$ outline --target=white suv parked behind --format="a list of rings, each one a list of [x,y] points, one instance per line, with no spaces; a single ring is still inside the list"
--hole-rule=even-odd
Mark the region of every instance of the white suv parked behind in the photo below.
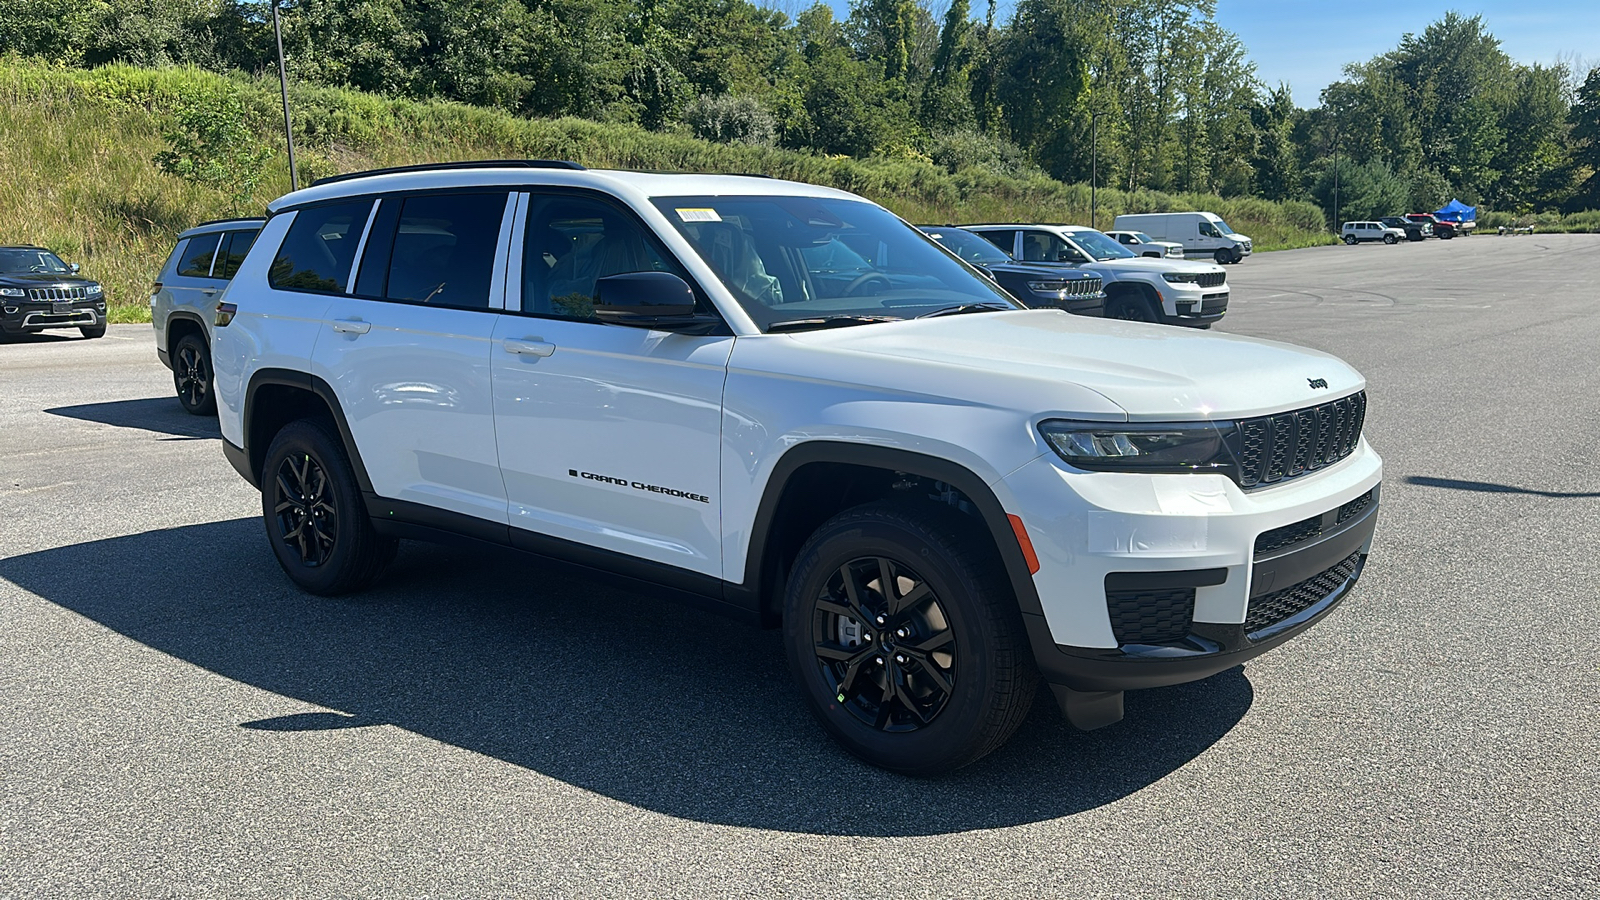
[[[1380,241],[1386,244],[1395,244],[1407,238],[1403,230],[1386,226],[1378,221],[1353,221],[1343,223],[1341,234],[1343,242],[1350,245],[1368,241]]]
[[[356,590],[376,579],[401,538],[468,536],[607,571],[760,624],[780,626],[797,686],[822,725],[853,753],[887,769],[930,774],[972,762],[1002,744],[1027,714],[1041,673],[1074,724],[1098,728],[1122,717],[1122,690],[1204,679],[1284,642],[1326,616],[1357,581],[1373,539],[1382,463],[1361,435],[1366,402],[1362,377],[1333,356],[1269,342],[1022,308],[976,271],[882,208],[842,191],[756,177],[588,171],[562,163],[475,163],[343,176],[281,198],[218,307],[213,359],[225,455],[260,490],[268,542],[286,574],[314,594]],[[839,243],[864,233],[880,241],[870,260]]]

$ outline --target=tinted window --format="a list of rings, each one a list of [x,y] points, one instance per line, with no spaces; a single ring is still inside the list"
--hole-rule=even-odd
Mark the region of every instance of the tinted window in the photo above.
[[[221,236],[218,232],[196,236],[190,239],[182,255],[177,274],[188,277],[209,277],[213,258]]]
[[[461,308],[488,308],[496,248],[506,203],[506,192],[415,196],[403,199],[392,251],[384,295],[389,299]]]
[[[1009,257],[1014,251],[1014,240],[1016,232],[1012,231],[983,231],[976,234],[993,244]]]
[[[607,204],[583,198],[535,198],[530,208],[524,245],[522,310],[531,313],[593,320],[595,285],[600,277],[638,272],[667,272],[687,279],[686,274],[632,217]]]
[[[1003,264],[1011,261],[1010,257],[988,242],[970,232],[952,228],[925,228],[924,232],[967,262],[977,264]]]
[[[231,279],[238,269],[256,238],[257,231],[245,231],[229,232],[222,243],[213,276],[225,279]]]
[[[1023,232],[1023,261],[1065,262],[1079,262],[1084,261],[1083,255],[1065,241],[1053,234],[1045,232]]]
[[[269,285],[279,289],[334,293],[344,291],[365,221],[373,204],[369,199],[303,209],[298,211],[269,270]]]

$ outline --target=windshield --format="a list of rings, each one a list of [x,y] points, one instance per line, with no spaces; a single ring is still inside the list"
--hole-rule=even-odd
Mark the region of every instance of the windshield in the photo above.
[[[1216,227],[1221,233],[1230,235],[1236,233],[1222,219],[1218,218],[1214,223]]]
[[[1153,243],[1153,239],[1145,233],[1139,232],[1128,232],[1129,235],[1135,240],[1141,243]]]
[[[34,248],[2,248],[0,252],[0,273],[9,274],[21,274],[32,273],[61,275],[70,273],[69,267],[50,251]]]
[[[1100,232],[1088,229],[1074,229],[1067,232],[1068,236],[1093,258],[1098,261],[1104,261],[1114,259],[1134,258],[1135,254],[1125,248],[1115,240]]]
[[[937,228],[924,226],[922,230],[946,248],[965,261],[978,265],[1002,264],[1012,262],[1011,258],[988,241],[970,232],[955,228]]]
[[[934,245],[931,239],[875,204],[844,199],[770,196],[701,196],[656,198],[653,202],[681,233],[763,331],[908,318],[980,304],[1006,309],[1024,308]]]

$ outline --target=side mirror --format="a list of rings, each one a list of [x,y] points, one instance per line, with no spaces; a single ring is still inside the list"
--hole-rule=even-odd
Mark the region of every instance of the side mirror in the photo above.
[[[68,264],[68,269],[70,274],[78,274],[81,268],[79,264],[75,263]]]
[[[705,333],[719,321],[716,317],[696,315],[693,289],[679,276],[665,272],[636,272],[603,277],[597,280],[595,290],[594,315],[602,321],[625,326],[674,331]]]

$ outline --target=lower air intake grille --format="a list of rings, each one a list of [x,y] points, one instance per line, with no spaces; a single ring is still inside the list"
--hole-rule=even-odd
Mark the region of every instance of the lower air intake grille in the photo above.
[[[1250,635],[1284,621],[1320,602],[1345,585],[1355,572],[1361,555],[1357,552],[1325,571],[1292,587],[1260,596],[1251,601],[1244,629]]]
[[[1181,640],[1189,634],[1195,603],[1195,588],[1182,588],[1147,590],[1107,590],[1106,597],[1113,633],[1119,644],[1157,644]]]

